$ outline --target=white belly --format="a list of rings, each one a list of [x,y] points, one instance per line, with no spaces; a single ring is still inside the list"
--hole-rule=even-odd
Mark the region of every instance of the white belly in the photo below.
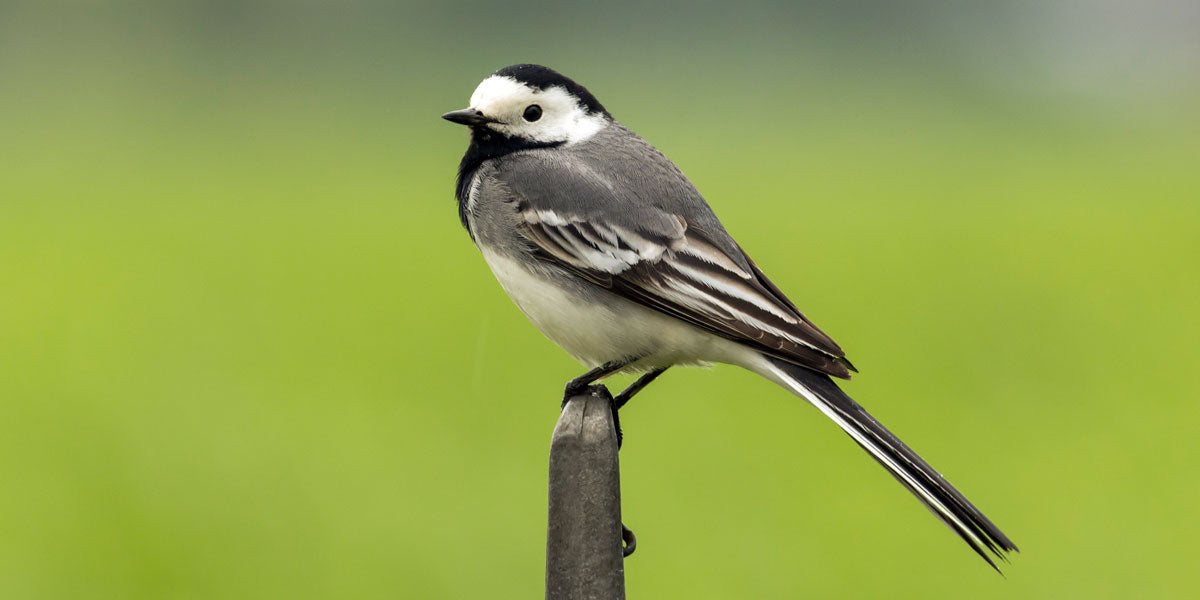
[[[532,323],[546,336],[583,364],[592,367],[611,361],[638,359],[630,370],[643,370],[680,364],[700,364],[720,362],[742,365],[757,358],[757,353],[746,347],[701,330],[684,322],[614,295],[611,303],[600,303],[583,298],[579,293],[553,284],[507,257],[484,249],[484,257],[503,288]]]

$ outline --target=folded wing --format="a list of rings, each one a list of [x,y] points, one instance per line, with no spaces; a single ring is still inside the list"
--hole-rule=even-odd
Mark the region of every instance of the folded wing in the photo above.
[[[514,201],[524,235],[532,244],[536,256],[570,269],[591,282],[631,300],[780,359],[837,377],[848,378],[852,367],[837,344],[805,318],[746,255],[731,256],[712,238],[725,232],[709,233],[691,225],[682,217],[651,207],[638,207],[636,218],[607,219],[577,211],[537,208],[517,197]]]

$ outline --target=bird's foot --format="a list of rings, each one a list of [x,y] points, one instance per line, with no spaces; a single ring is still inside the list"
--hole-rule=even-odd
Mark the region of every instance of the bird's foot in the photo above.
[[[594,385],[580,385],[569,383],[564,389],[564,393],[561,408],[565,408],[570,399],[579,395],[595,395],[601,398],[605,398],[612,404],[614,399],[606,386],[598,384]]]

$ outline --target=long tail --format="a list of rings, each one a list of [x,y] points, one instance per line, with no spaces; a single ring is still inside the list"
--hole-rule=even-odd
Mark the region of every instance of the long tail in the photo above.
[[[1016,545],[944,478],[844,392],[826,375],[765,356],[766,375],[799,396],[807,400],[835,422],[932,512],[964,540],[969,546],[995,569],[1000,570],[987,552],[1005,561],[1004,551],[1018,551]]]

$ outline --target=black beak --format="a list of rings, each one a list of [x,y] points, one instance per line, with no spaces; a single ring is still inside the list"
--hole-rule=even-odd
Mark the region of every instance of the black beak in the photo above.
[[[485,116],[483,113],[477,110],[469,108],[450,112],[443,114],[442,118],[452,122],[464,125],[474,126],[492,122],[496,122],[496,120]]]

